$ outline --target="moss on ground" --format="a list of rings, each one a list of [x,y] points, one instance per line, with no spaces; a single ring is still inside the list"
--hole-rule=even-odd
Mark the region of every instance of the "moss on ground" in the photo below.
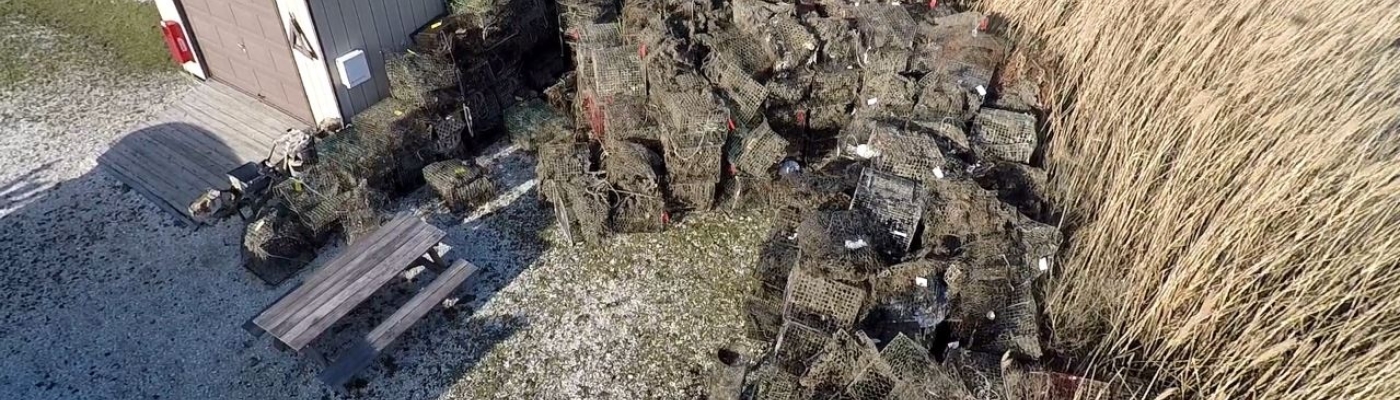
[[[147,73],[173,70],[175,66],[164,45],[159,29],[160,16],[153,3],[124,0],[0,0],[0,23],[6,26],[0,34],[0,51],[6,56],[0,57],[0,85],[12,84],[27,79],[41,79],[75,62],[114,68],[120,73]],[[35,36],[24,31],[33,30],[35,26],[50,28],[62,34],[56,46],[49,47],[35,41]]]

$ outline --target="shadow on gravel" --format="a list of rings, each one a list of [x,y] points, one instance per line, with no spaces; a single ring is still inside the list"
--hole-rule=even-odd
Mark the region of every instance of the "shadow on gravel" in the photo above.
[[[427,222],[445,231],[444,243],[453,248],[443,256],[448,260],[464,259],[479,268],[451,297],[457,300],[448,307],[439,307],[411,328],[348,385],[349,398],[441,398],[498,343],[527,328],[530,322],[523,316],[476,316],[476,311],[538,260],[549,246],[543,235],[554,222],[553,214],[543,207],[534,188],[533,158],[520,150],[494,156],[488,164],[500,195],[496,200],[473,211],[462,214],[451,213],[436,205],[439,200],[433,194],[424,199],[426,208],[438,210],[426,215]],[[371,296],[369,301],[354,310],[312,346],[332,358],[349,347],[437,276],[424,269],[405,280],[396,280]]]

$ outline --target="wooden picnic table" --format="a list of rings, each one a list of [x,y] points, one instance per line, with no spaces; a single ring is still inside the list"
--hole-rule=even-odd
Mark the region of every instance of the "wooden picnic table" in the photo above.
[[[446,298],[477,269],[461,259],[449,267],[444,263],[438,248],[444,232],[411,215],[402,215],[385,224],[371,235],[358,241],[309,277],[301,284],[251,320],[248,329],[256,335],[271,334],[279,346],[300,354],[308,354],[324,362],[321,354],[308,350],[307,346],[355,308],[410,266],[425,264],[439,272],[437,278],[412,299],[353,346],[351,350],[320,376],[327,383],[338,386],[349,380],[355,373],[372,362],[377,355],[436,305]]]

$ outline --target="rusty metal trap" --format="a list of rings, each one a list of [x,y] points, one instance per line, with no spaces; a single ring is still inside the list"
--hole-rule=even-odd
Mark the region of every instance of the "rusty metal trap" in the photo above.
[[[806,268],[792,268],[788,279],[785,293],[784,318],[788,321],[795,321],[827,332],[843,329],[850,329],[860,317],[866,296],[866,291],[859,287],[835,281],[815,273]]]
[[[983,108],[974,119],[972,140],[973,146],[980,156],[997,160],[1027,164],[1037,145],[1035,115],[1010,111]]]

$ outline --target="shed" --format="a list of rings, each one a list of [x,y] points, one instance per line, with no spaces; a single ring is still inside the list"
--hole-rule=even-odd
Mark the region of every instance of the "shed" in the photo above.
[[[155,0],[163,20],[177,23],[193,50],[192,59],[181,64],[184,70],[202,79],[213,80],[251,96],[309,125],[332,118],[348,119],[389,95],[389,82],[385,72],[385,56],[406,49],[410,44],[411,34],[446,12],[444,0]]]

